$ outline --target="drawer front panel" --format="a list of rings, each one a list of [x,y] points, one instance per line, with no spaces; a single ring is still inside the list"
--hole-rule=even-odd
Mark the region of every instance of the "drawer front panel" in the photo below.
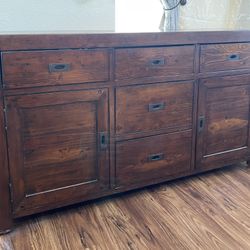
[[[115,54],[116,58],[116,68],[115,75],[116,79],[123,79],[153,77],[161,77],[171,75],[190,74],[194,72],[194,46],[182,46],[178,47],[171,47],[149,48],[141,48],[121,49],[117,49]]]
[[[42,86],[57,85],[79,83],[94,82],[105,81],[109,80],[109,58],[108,51],[104,50],[66,50],[64,51],[47,51],[25,52],[9,52],[3,53],[3,76],[4,86],[7,88],[16,88],[29,87]]]
[[[172,175],[184,172],[190,170],[191,146],[191,130],[184,132],[150,137],[117,143],[116,148],[116,174],[117,186],[138,184],[149,181],[160,179]]]
[[[116,134],[119,135],[133,133],[140,133],[165,129],[166,130],[170,129],[170,131],[191,128],[192,120],[193,82],[183,82],[181,83],[168,83],[158,84],[128,87],[122,87],[117,89],[116,94],[117,111],[116,112]]]
[[[250,65],[250,44],[237,43],[235,44],[223,44],[209,45],[205,45],[201,46],[201,55],[200,72],[211,72],[222,71],[242,69],[249,69]]]

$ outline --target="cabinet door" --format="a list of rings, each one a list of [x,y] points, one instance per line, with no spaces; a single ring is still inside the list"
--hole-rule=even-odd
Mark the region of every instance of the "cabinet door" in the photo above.
[[[202,169],[210,169],[230,164],[246,159],[250,156],[249,144],[250,140],[249,135],[249,90],[250,76],[244,75],[246,76],[236,76],[205,79],[200,82],[199,91],[199,101],[197,137],[197,166]]]
[[[7,116],[7,125],[10,169],[13,197],[13,203],[14,215],[19,216],[41,211],[95,197],[103,190],[107,189],[109,185],[108,152],[107,138],[108,122],[107,116],[108,112],[107,101],[107,89],[94,90],[62,92],[16,96],[11,96],[6,98]]]

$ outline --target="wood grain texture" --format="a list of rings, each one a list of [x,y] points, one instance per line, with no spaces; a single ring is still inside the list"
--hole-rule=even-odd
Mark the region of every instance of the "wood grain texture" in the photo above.
[[[5,88],[16,88],[33,87],[55,85],[71,84],[76,83],[96,82],[109,80],[109,54],[108,50],[100,50],[65,50],[57,51],[13,52],[7,52],[2,54],[3,72],[3,80]],[[49,68],[50,64],[67,64],[70,68],[64,72],[50,72]]]
[[[172,75],[189,74],[194,73],[194,46],[184,46],[176,47],[145,48],[116,49],[115,53],[115,60],[116,64],[115,71],[115,77],[118,82],[121,79],[128,79],[147,78],[147,77]]]
[[[250,154],[249,147],[249,75],[239,75],[248,71],[248,49],[242,44],[229,45],[224,43],[249,40],[248,32],[219,33],[215,32],[199,33],[112,34],[88,35],[0,36],[1,57],[4,65],[3,76],[5,87],[2,91],[7,105],[7,116],[9,123],[7,127],[9,158],[14,205],[14,218],[116,193],[204,171],[230,163],[249,159]],[[213,43],[217,43],[218,51],[212,51],[211,64],[215,63],[212,56],[224,57],[225,51],[244,53],[229,67],[226,63],[226,68],[231,70],[238,76],[229,76],[222,79],[216,74],[221,71],[199,73],[200,47],[204,48],[204,42],[210,49]],[[134,178],[134,183],[128,186],[124,184],[120,190],[115,185],[115,144],[123,145],[127,146],[121,149],[120,164],[129,180]],[[170,152],[172,168],[167,168],[163,175],[157,169],[158,165],[145,163],[145,153],[153,155],[159,153],[165,154]],[[188,146],[184,137],[183,145],[179,146],[165,134],[193,129],[193,143],[198,135],[198,145]],[[9,201],[7,164],[1,166],[6,175],[1,183],[3,202],[2,206],[10,213]],[[195,134],[197,122],[195,118],[197,109],[200,116],[202,110],[209,111],[203,114],[208,121],[209,133]],[[69,64],[71,70],[63,72],[49,72],[50,63]],[[110,145],[104,151],[100,150],[100,131],[111,135]],[[132,155],[137,151],[143,156],[138,161],[138,155],[132,157],[133,163],[128,166],[123,164],[127,159],[126,152]],[[190,167],[190,158],[196,152],[200,153],[197,159],[199,168],[195,168],[193,159]],[[198,80],[207,76],[210,80],[201,80],[199,92],[197,94]],[[149,113],[151,103],[156,106],[155,112]],[[102,98],[95,92],[105,88]],[[148,141],[152,137],[158,136],[164,139]],[[151,149],[161,149],[165,152],[150,152]],[[0,228],[5,230],[6,225],[3,221]],[[224,65],[217,62],[216,70]],[[143,176],[137,175],[141,166]],[[165,109],[157,108],[157,104],[162,104]],[[207,163],[201,162],[201,158],[208,159]],[[143,144],[132,143],[138,141],[147,142]],[[7,224],[12,220],[6,215]],[[195,105],[199,97],[199,107]],[[133,169],[133,173],[129,173],[129,168]],[[80,90],[84,85],[87,90]],[[188,164],[183,164],[185,157]],[[134,150],[128,148],[133,144]],[[177,165],[179,159],[183,163]],[[229,75],[233,72],[224,71]],[[176,160],[175,165],[171,158]],[[23,46],[25,51],[20,51]]]
[[[9,250],[49,250],[84,249],[116,250],[123,249],[177,249],[190,250],[205,249],[212,250],[242,249],[246,250],[250,249],[250,168],[243,165],[238,165],[198,176],[184,179],[166,184],[155,186],[104,200],[95,201],[80,207],[75,207],[48,214],[32,217],[24,222],[21,221],[14,232],[0,237],[0,249]]]
[[[144,85],[129,87],[121,87],[116,89],[116,135],[133,134],[154,131],[154,132],[165,129],[168,133],[171,130],[190,129],[192,124],[192,112],[193,90],[193,82],[179,82],[175,83],[169,83]],[[156,105],[156,109],[150,110],[150,106]],[[163,106],[157,109],[158,104]]]
[[[8,162],[7,153],[6,136],[5,125],[4,116],[3,101],[2,92],[0,89],[0,233],[2,233],[6,232],[11,229],[12,225],[11,204],[10,190],[9,183],[9,175]]]
[[[69,201],[83,195],[89,196],[95,191],[109,188],[109,173],[108,168],[109,156],[108,147],[101,150],[99,137],[101,133],[108,134],[108,105],[107,101],[108,93],[107,89],[92,90],[49,93],[7,97],[6,100],[7,108],[9,153],[10,159],[9,163],[13,187],[13,204],[14,214],[18,215],[20,209],[22,214],[27,214],[31,213],[33,209],[47,210],[51,194],[53,196],[50,205],[60,202],[66,198]],[[70,196],[63,194],[74,191]]]
[[[11,50],[48,49],[81,48],[87,48],[91,46],[92,48],[99,47],[117,47],[140,46],[161,46],[172,45],[195,44],[195,43],[202,44],[208,43],[245,42],[249,42],[250,32],[249,30],[243,30],[241,31],[234,30],[230,31],[219,31],[171,32],[135,33],[126,33],[94,34],[41,34],[33,35],[35,34],[21,35],[0,35],[0,51]]]
[[[228,71],[233,70],[244,69],[248,69],[250,66],[250,43],[236,43],[234,44],[225,44],[203,45],[201,47],[201,54],[200,71],[203,72]]]
[[[200,81],[199,97],[198,118],[199,127],[197,131],[197,167],[204,169],[209,169],[228,164],[231,164],[235,162],[239,159],[247,159],[250,153],[249,144],[250,140],[249,129],[249,107],[250,101],[249,86],[249,76],[237,76],[239,77],[212,78],[204,79]],[[202,128],[200,123],[203,116],[203,127]]]
[[[175,133],[155,136],[132,140],[120,142],[116,144],[116,186],[128,186],[136,183],[143,186],[144,182],[151,181],[180,173],[190,171],[191,159],[191,143],[192,131],[192,130]]]

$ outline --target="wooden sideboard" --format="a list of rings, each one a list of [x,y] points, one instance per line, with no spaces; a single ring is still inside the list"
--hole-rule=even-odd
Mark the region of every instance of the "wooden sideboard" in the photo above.
[[[249,159],[250,58],[250,32],[246,31],[223,32],[189,32],[167,33],[125,34],[41,35],[0,35],[1,67],[0,114],[0,232],[8,232],[18,218],[32,214],[165,181],[202,172]]]

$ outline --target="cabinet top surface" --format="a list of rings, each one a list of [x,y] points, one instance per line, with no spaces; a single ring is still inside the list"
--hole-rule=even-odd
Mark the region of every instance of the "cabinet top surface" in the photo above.
[[[0,5],[1,12],[0,19],[0,34],[4,35],[17,34],[65,34],[72,33],[76,34],[125,33],[170,32],[201,31],[221,31],[250,30],[250,0],[208,0],[204,1],[196,0],[187,0],[186,6],[178,5],[179,0],[118,0],[77,0],[63,1],[59,0],[49,1],[51,0],[38,1],[28,0],[24,2],[16,0],[11,1],[7,0],[1,0]],[[179,6],[171,10],[164,11],[163,6],[170,9],[177,5]]]

